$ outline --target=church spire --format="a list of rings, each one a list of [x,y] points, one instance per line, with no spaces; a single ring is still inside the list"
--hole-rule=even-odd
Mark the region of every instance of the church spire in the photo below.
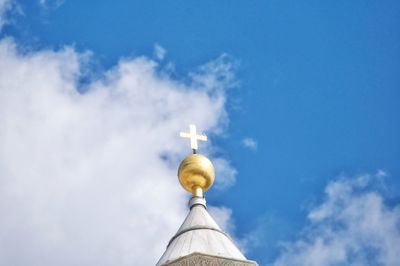
[[[197,153],[198,147],[197,140],[207,141],[207,136],[197,134],[195,125],[190,125],[190,133],[181,132],[180,136],[190,138],[193,154],[188,155],[181,163],[178,170],[178,178],[183,188],[192,194],[191,200],[189,201],[190,211],[183,223],[175,235],[171,239],[168,244],[166,250],[158,262],[157,266],[207,265],[216,265],[257,266],[256,262],[247,260],[231,239],[228,234],[221,229],[206,210],[206,202],[203,193],[211,187],[215,178],[215,172],[214,167],[209,159],[203,155]]]

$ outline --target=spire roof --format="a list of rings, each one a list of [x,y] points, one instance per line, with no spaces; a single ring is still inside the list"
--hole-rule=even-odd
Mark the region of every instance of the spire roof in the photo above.
[[[182,187],[193,195],[192,199],[189,201],[190,211],[183,223],[175,235],[171,239],[167,246],[167,248],[156,266],[200,265],[233,265],[237,266],[252,265],[257,265],[257,263],[247,260],[233,242],[231,238],[221,229],[209,214],[206,209],[206,202],[204,198],[203,193],[211,187],[215,178],[215,170],[210,160],[206,157],[196,152],[197,148],[197,140],[207,140],[206,135],[197,135],[195,125],[190,125],[190,133],[181,133],[181,137],[190,137],[193,154],[187,156],[181,163],[178,170],[178,177]]]
[[[195,253],[199,253],[214,256],[238,260],[246,260],[245,256],[240,251],[233,242],[231,238],[221,229],[207,211],[204,198],[194,197],[189,203],[191,208],[189,213],[180,228],[170,241],[165,252],[157,264],[157,266],[160,266],[178,259],[185,256]]]

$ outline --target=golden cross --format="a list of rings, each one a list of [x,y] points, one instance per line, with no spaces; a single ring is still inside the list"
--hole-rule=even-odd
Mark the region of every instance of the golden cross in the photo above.
[[[193,151],[195,154],[198,148],[198,144],[197,140],[206,141],[207,141],[207,136],[202,134],[197,134],[196,130],[196,126],[191,124],[189,127],[190,128],[190,132],[189,133],[185,132],[180,132],[180,136],[185,138],[189,138],[191,143],[191,147]]]

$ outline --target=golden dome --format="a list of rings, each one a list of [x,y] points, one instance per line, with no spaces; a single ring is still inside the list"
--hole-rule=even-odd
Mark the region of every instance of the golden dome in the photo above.
[[[181,163],[178,170],[178,177],[181,184],[183,188],[189,192],[193,193],[193,196],[202,197],[204,192],[208,190],[214,182],[215,176],[215,172],[214,167],[211,162],[208,158],[200,154],[191,154],[184,159]]]

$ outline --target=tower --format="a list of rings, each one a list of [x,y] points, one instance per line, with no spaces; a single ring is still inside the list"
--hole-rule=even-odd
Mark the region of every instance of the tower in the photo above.
[[[182,225],[168,243],[166,250],[158,262],[156,266],[187,266],[191,265],[212,266],[254,266],[258,264],[253,261],[247,260],[231,239],[228,234],[221,229],[207,211],[205,198],[203,194],[212,186],[215,178],[215,170],[210,160],[206,157],[197,153],[197,140],[207,141],[206,135],[197,135],[195,125],[190,125],[190,133],[180,133],[182,137],[190,138],[193,153],[185,158],[181,163],[178,170],[178,176],[180,183],[185,190],[193,194],[189,202],[189,206],[190,210]]]

